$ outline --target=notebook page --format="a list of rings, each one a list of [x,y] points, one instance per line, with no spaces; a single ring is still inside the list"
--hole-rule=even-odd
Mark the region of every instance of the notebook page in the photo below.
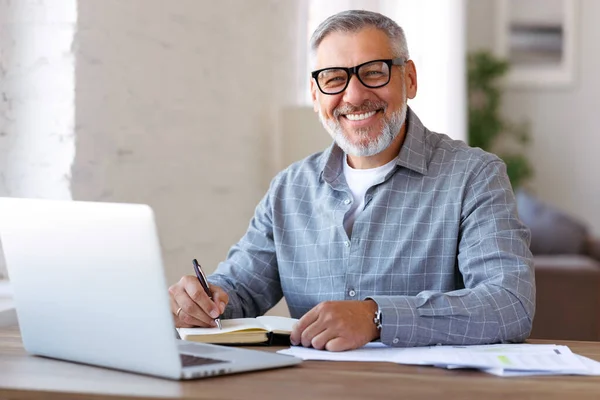
[[[269,329],[258,319],[254,318],[240,318],[236,319],[221,319],[222,328],[221,331],[218,327],[200,328],[202,327],[190,328],[178,328],[179,333],[181,336],[204,335],[224,334],[226,333],[244,331],[255,330],[265,331]]]
[[[259,320],[269,331],[276,333],[283,333],[288,334],[292,331],[294,324],[298,322],[298,319],[276,316],[262,316],[255,319]]]

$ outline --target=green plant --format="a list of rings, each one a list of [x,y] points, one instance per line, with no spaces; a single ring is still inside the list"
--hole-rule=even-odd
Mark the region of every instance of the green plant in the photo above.
[[[508,62],[496,57],[487,51],[479,51],[468,54],[468,137],[469,145],[497,154],[506,164],[509,177],[514,190],[523,185],[533,174],[533,169],[527,158],[522,152],[523,148],[530,142],[529,124],[525,122],[516,124],[503,117],[500,111],[502,96],[499,79],[506,74],[509,68]]]

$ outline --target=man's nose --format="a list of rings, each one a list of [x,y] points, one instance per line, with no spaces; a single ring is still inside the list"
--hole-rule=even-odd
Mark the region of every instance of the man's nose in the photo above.
[[[362,84],[359,80],[357,76],[353,74],[350,79],[347,87],[344,92],[343,101],[350,104],[357,105],[361,105],[368,98],[369,94],[369,89]]]

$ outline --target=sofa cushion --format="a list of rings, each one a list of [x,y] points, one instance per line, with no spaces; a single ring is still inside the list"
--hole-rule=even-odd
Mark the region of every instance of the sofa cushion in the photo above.
[[[580,254],[585,251],[586,242],[588,235],[588,230],[586,225],[576,219],[553,207],[541,201],[537,198],[526,191],[520,189],[516,194],[517,205],[519,216],[522,221],[531,231],[531,242],[530,249],[534,255],[547,254]]]
[[[577,272],[582,273],[587,272],[600,274],[600,263],[584,255],[542,255],[534,257],[534,267],[536,271],[540,270],[551,271]]]
[[[536,307],[531,338],[558,340],[578,340],[595,341],[600,340],[600,290],[600,263],[596,262],[589,257],[578,255],[534,256],[534,262],[536,286]]]

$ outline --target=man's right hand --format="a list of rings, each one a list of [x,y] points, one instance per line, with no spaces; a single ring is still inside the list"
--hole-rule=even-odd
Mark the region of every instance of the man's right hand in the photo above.
[[[186,275],[181,278],[180,281],[173,285],[169,288],[170,302],[170,306],[175,318],[175,323],[176,327],[217,327],[214,319],[219,317],[224,311],[229,299],[227,293],[220,287],[213,285],[209,285],[213,296],[213,301],[209,298],[196,276]]]

